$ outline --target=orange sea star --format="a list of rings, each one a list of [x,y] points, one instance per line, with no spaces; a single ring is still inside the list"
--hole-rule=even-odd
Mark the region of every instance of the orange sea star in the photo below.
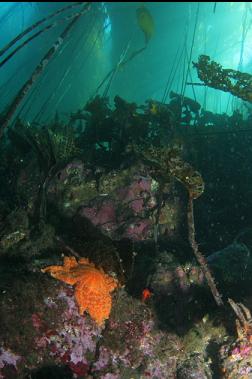
[[[110,276],[104,273],[103,269],[97,269],[87,258],[82,258],[77,262],[76,257],[64,257],[64,262],[63,266],[49,266],[41,270],[43,272],[49,272],[53,277],[71,285],[75,285],[75,297],[79,307],[80,314],[83,314],[86,310],[92,318],[96,321],[98,325],[102,325],[104,321],[109,318],[112,304],[111,293],[117,286],[118,284],[117,280]]]

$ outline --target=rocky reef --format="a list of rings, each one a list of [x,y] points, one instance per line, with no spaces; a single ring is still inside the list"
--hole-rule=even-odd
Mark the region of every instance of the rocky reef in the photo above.
[[[0,204],[0,300],[1,304],[0,325],[0,377],[4,379],[57,377],[62,378],[140,379],[191,378],[207,379],[249,377],[251,362],[251,319],[249,311],[252,307],[248,293],[251,286],[252,266],[250,252],[252,247],[249,200],[244,204],[244,194],[249,198],[250,181],[234,182],[234,169],[244,178],[251,162],[249,157],[245,166],[243,154],[234,160],[234,149],[243,152],[251,141],[240,138],[239,128],[249,126],[249,121],[240,119],[240,115],[227,116],[206,114],[194,100],[171,93],[171,103],[164,104],[149,99],[143,106],[129,103],[117,96],[111,108],[108,99],[97,97],[87,103],[83,109],[71,116],[67,126],[57,118],[49,126],[24,125],[19,120],[2,142],[0,179],[7,185],[0,189],[3,200]],[[229,132],[218,141],[228,158],[224,163],[213,133],[221,128]],[[66,261],[79,262],[81,267],[75,271],[71,265],[57,277],[51,267],[62,267]],[[102,297],[102,277],[113,281],[118,284]],[[80,300],[76,295],[76,287],[84,289]],[[98,317],[105,296],[103,317]],[[228,297],[238,299],[239,303],[228,301]],[[78,274],[84,276],[81,286]]]

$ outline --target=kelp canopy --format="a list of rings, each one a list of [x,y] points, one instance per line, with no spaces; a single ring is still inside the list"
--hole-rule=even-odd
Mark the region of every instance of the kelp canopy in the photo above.
[[[233,69],[225,69],[218,63],[214,61],[211,61],[210,57],[205,55],[201,55],[198,60],[198,62],[193,64],[197,71],[199,79],[203,81],[205,85],[225,92],[228,92],[237,97],[245,101],[252,103],[252,75],[248,73],[244,73]]]

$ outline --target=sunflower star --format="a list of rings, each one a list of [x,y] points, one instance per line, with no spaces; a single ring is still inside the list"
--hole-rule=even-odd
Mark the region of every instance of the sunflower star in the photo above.
[[[102,325],[104,321],[109,318],[112,304],[111,292],[117,287],[118,283],[114,278],[104,273],[102,269],[97,269],[87,258],[82,258],[77,262],[76,257],[64,257],[64,262],[63,266],[49,266],[41,270],[44,273],[49,272],[51,276],[68,284],[75,285],[75,297],[79,307],[80,315],[87,311],[93,320],[94,319],[98,325]]]

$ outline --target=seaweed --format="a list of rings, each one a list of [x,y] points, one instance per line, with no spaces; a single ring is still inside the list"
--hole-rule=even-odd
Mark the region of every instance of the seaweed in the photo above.
[[[197,64],[193,62],[193,66],[197,69],[198,78],[203,81],[205,85],[213,88],[228,92],[237,97],[249,102],[252,102],[252,77],[250,74],[231,69],[225,69],[218,63],[214,61],[211,61],[210,57],[205,55],[200,55]]]

